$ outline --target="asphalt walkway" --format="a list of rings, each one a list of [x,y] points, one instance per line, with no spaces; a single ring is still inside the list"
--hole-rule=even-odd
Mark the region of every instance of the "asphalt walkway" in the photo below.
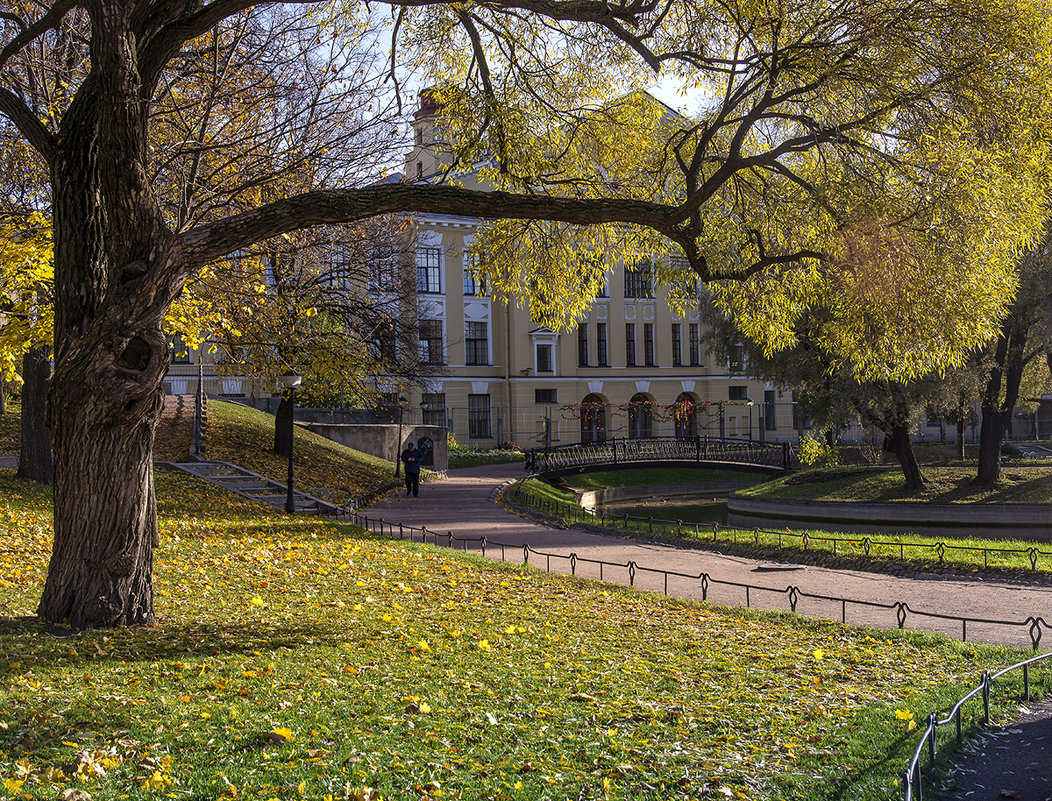
[[[708,600],[717,603],[781,609],[788,607],[785,589],[790,583],[804,592],[884,603],[903,600],[914,610],[950,616],[1021,622],[1036,616],[1052,623],[1052,587],[978,577],[965,578],[926,574],[905,577],[808,566],[781,565],[705,550],[690,550],[547,526],[509,512],[491,500],[505,482],[523,475],[521,465],[495,465],[455,471],[447,480],[422,485],[418,499],[396,492],[363,512],[370,517],[464,538],[481,538],[518,547],[488,549],[488,556],[522,562],[522,544],[553,554],[577,553],[576,575],[598,577],[598,570],[580,559],[588,558],[692,574],[708,573],[712,579],[769,588],[770,592],[751,590],[747,599],[743,590],[710,583]],[[1024,801],[1052,801],[1052,704],[1044,703],[1027,708],[1016,724],[989,732],[961,760],[943,786],[954,801],[1018,798]],[[898,624],[893,611],[799,599],[797,611],[805,615],[838,619],[846,612],[847,623],[892,628]],[[968,639],[1030,648],[1030,639],[1025,626],[968,624]],[[960,624],[911,614],[906,626],[961,637]],[[697,580],[671,578],[666,589],[672,595],[700,600],[702,593]],[[635,586],[665,592],[664,580],[655,574],[637,570]],[[539,566],[569,573],[568,559],[542,559]],[[605,580],[628,583],[627,570],[605,569]],[[1041,648],[1047,651],[1052,645],[1046,631]]]
[[[364,515],[464,538],[482,538],[516,547],[505,549],[505,559],[522,562],[522,545],[566,557],[577,554],[576,574],[599,578],[599,568],[584,561],[590,559],[623,564],[636,562],[635,587],[664,593],[666,577],[647,568],[711,577],[706,600],[719,604],[788,610],[790,584],[800,590],[796,611],[804,615],[888,628],[897,627],[896,610],[805,598],[803,593],[888,605],[904,601],[913,612],[1007,622],[1013,625],[967,623],[968,640],[1031,648],[1028,619],[1039,616],[1052,625],[1052,586],[1014,582],[979,576],[963,578],[932,574],[901,576],[809,566],[777,564],[709,550],[692,550],[548,526],[512,513],[492,502],[491,497],[506,481],[523,476],[521,465],[511,464],[457,470],[446,480],[422,485],[418,499],[395,493],[364,511]],[[906,628],[935,631],[960,640],[962,623],[907,613]],[[668,577],[668,594],[701,600],[704,592],[699,579]],[[630,584],[627,569],[603,568],[603,579]],[[553,558],[538,565],[569,574],[569,558]],[[1052,649],[1052,631],[1043,628],[1042,650]],[[720,581],[753,586],[753,590],[723,586]]]

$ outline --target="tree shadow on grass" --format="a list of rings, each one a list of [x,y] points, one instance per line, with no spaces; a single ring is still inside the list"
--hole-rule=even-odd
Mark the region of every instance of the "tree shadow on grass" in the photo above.
[[[252,654],[321,646],[332,646],[357,638],[359,633],[342,630],[335,624],[306,623],[295,625],[285,623],[269,624],[265,621],[210,623],[191,623],[180,625],[89,630],[79,633],[56,629],[38,618],[37,617],[0,618],[0,681],[42,668],[77,671],[114,663],[130,664],[172,661],[186,661],[244,653]]]

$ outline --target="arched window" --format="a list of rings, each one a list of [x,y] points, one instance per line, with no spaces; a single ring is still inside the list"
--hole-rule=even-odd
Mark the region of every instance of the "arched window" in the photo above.
[[[607,435],[606,428],[606,402],[599,394],[591,393],[584,398],[580,405],[581,437],[581,444],[604,441]]]
[[[676,438],[694,438],[697,434],[697,408],[693,394],[689,393],[681,393],[676,400],[673,410]]]
[[[652,410],[650,398],[645,393],[636,393],[630,400],[628,409],[629,425],[628,436],[632,438],[648,438],[652,436]]]

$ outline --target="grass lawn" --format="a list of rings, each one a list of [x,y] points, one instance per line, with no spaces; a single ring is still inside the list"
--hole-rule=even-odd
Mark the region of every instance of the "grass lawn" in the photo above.
[[[346,524],[272,512],[185,477],[157,471],[162,544],[156,555],[157,626],[52,639],[32,616],[46,567],[50,539],[48,492],[0,470],[0,796],[50,800],[74,785],[97,799],[551,799],[886,799],[916,740],[911,723],[974,685],[982,668],[1006,664],[1022,654],[911,634],[868,631],[768,614],[721,610],[491,563],[450,551],[384,540]]]
[[[20,423],[21,407],[19,402],[7,398],[5,414],[0,415],[0,454],[17,454],[20,450],[21,445],[20,438]]]
[[[912,502],[950,504],[1052,504],[1052,463],[1023,465],[1010,464],[1002,466],[1002,480],[994,487],[984,487],[972,484],[976,471],[975,465],[922,466],[922,473],[926,481],[924,488],[916,492],[906,491],[900,469],[896,467],[867,468],[863,467],[842,467],[808,471],[783,476],[738,492],[749,497],[798,500],[861,502]]]
[[[695,468],[642,468],[636,469],[598,471],[564,475],[561,482],[575,489],[585,491],[628,486],[718,481],[746,480],[760,477],[758,474],[734,470]]]
[[[968,537],[962,531],[952,538],[916,535],[852,535],[809,530],[807,542],[801,537],[805,531],[773,528],[741,530],[720,526],[714,530],[711,524],[725,519],[726,502],[704,499],[689,502],[673,498],[665,502],[630,508],[626,505],[613,508],[598,520],[583,513],[572,490],[534,478],[518,483],[511,492],[513,501],[528,508],[558,517],[565,523],[600,521],[608,528],[619,529],[632,536],[675,535],[685,542],[695,541],[700,545],[736,544],[760,557],[789,560],[797,559],[803,549],[813,553],[852,557],[873,567],[912,565],[918,567],[947,566],[967,571],[988,567],[1031,570],[1031,562],[1028,554],[1018,552],[1037,547],[1036,571],[1052,572],[1052,544],[1021,540]],[[945,545],[942,562],[938,557],[938,543]],[[760,485],[737,492],[753,494]],[[621,515],[630,515],[626,522]]]
[[[525,454],[521,452],[498,451],[490,452],[476,452],[470,451],[460,453],[452,452],[448,453],[448,464],[450,469],[472,467],[490,464],[524,463]]]
[[[335,504],[342,504],[395,480],[393,475],[394,463],[347,447],[296,425],[294,449],[297,488]],[[230,462],[283,483],[287,474],[287,458],[273,452],[274,417],[252,408],[233,403],[210,400],[208,406],[207,458]]]

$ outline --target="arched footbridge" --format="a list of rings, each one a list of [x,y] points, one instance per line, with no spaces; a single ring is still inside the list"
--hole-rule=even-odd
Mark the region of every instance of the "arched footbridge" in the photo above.
[[[697,436],[690,438],[611,438],[604,441],[536,449],[533,471],[554,476],[584,470],[655,466],[689,466],[706,465],[774,473],[788,472],[792,467],[793,453],[790,443],[776,443]]]

